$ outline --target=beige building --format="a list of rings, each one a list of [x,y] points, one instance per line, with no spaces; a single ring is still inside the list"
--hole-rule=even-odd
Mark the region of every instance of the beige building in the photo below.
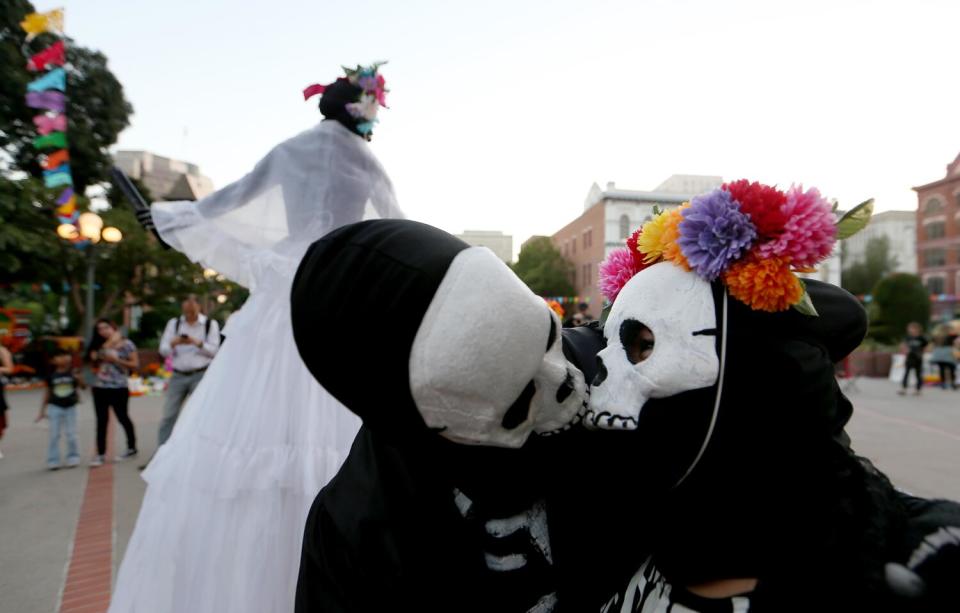
[[[467,230],[457,237],[473,246],[481,246],[489,248],[496,256],[506,263],[510,264],[513,260],[513,239],[511,235],[506,235],[500,231],[491,231]]]
[[[664,209],[674,208],[698,194],[718,188],[723,182],[720,176],[674,175],[651,191],[620,189],[612,181],[602,190],[596,183],[591,186],[584,203],[584,212],[553,235],[551,239],[566,259],[574,265],[573,283],[576,295],[590,306],[590,312],[596,316],[604,303],[597,287],[599,265],[610,251],[623,246],[631,233],[652,217],[654,206]]]
[[[209,178],[201,174],[197,165],[161,156],[145,151],[124,150],[116,152],[113,157],[116,165],[131,178],[139,180],[150,192],[152,199],[156,201],[179,200],[197,200],[213,192],[213,183]]]

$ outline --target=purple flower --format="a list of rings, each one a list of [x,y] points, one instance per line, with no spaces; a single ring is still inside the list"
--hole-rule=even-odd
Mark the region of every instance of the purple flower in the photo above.
[[[691,206],[681,212],[683,217],[679,224],[679,245],[691,268],[699,275],[707,280],[713,281],[733,262],[746,252],[757,238],[757,231],[749,217],[740,211],[739,205],[726,190],[718,189],[691,199]]]

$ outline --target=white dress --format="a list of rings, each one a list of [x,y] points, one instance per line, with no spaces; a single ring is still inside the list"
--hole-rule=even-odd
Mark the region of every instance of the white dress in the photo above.
[[[251,296],[225,329],[225,342],[192,397],[186,403],[170,439],[159,449],[142,476],[148,484],[137,522],[117,576],[110,613],[172,613],[203,612],[257,613],[293,611],[304,521],[314,497],[341,466],[361,422],[316,382],[300,359],[291,331],[289,295],[292,278],[308,245],[335,227],[370,217],[401,217],[389,179],[365,142],[336,122],[325,121],[274,148],[248,176],[198,202],[154,203],[151,214],[163,239],[190,257],[250,288]]]

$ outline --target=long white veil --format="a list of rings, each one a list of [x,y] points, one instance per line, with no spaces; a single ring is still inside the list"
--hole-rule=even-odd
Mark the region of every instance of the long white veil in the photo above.
[[[295,267],[308,246],[326,233],[343,225],[371,218],[403,218],[388,176],[364,140],[335,121],[327,120],[276,146],[245,177],[196,202],[158,202],[151,207],[154,222],[163,240],[190,258],[253,290],[262,267],[271,263]]]

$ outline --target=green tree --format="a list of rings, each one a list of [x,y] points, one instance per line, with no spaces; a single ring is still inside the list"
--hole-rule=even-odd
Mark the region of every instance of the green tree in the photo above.
[[[878,282],[888,274],[894,271],[898,264],[896,256],[890,254],[889,238],[884,235],[870,238],[866,244],[864,260],[853,263],[842,271],[841,280],[842,287],[855,295],[861,295],[868,294]]]
[[[534,293],[544,296],[565,296],[574,294],[574,289],[570,280],[574,270],[573,265],[568,262],[556,248],[548,237],[537,237],[527,242],[521,250],[517,262],[510,267],[522,279]]]
[[[872,298],[869,308],[870,322],[868,336],[881,343],[897,343],[904,337],[907,324],[914,321],[926,327],[930,318],[931,307],[928,293],[918,276],[904,273],[894,273],[880,280],[872,290]]]
[[[67,38],[67,103],[65,111],[69,122],[67,134],[69,145],[71,171],[76,193],[84,194],[87,187],[108,180],[111,163],[108,147],[115,143],[119,134],[129,123],[132,107],[125,98],[122,86],[107,66],[107,59],[102,53],[82,47]],[[5,0],[0,6],[0,86],[0,146],[16,168],[38,178],[42,176],[32,141],[38,135],[31,118],[40,113],[25,104],[26,85],[38,75],[27,70],[24,52],[37,52],[57,40],[49,34],[40,35],[28,44],[20,24],[25,16],[36,9],[26,0]]]

